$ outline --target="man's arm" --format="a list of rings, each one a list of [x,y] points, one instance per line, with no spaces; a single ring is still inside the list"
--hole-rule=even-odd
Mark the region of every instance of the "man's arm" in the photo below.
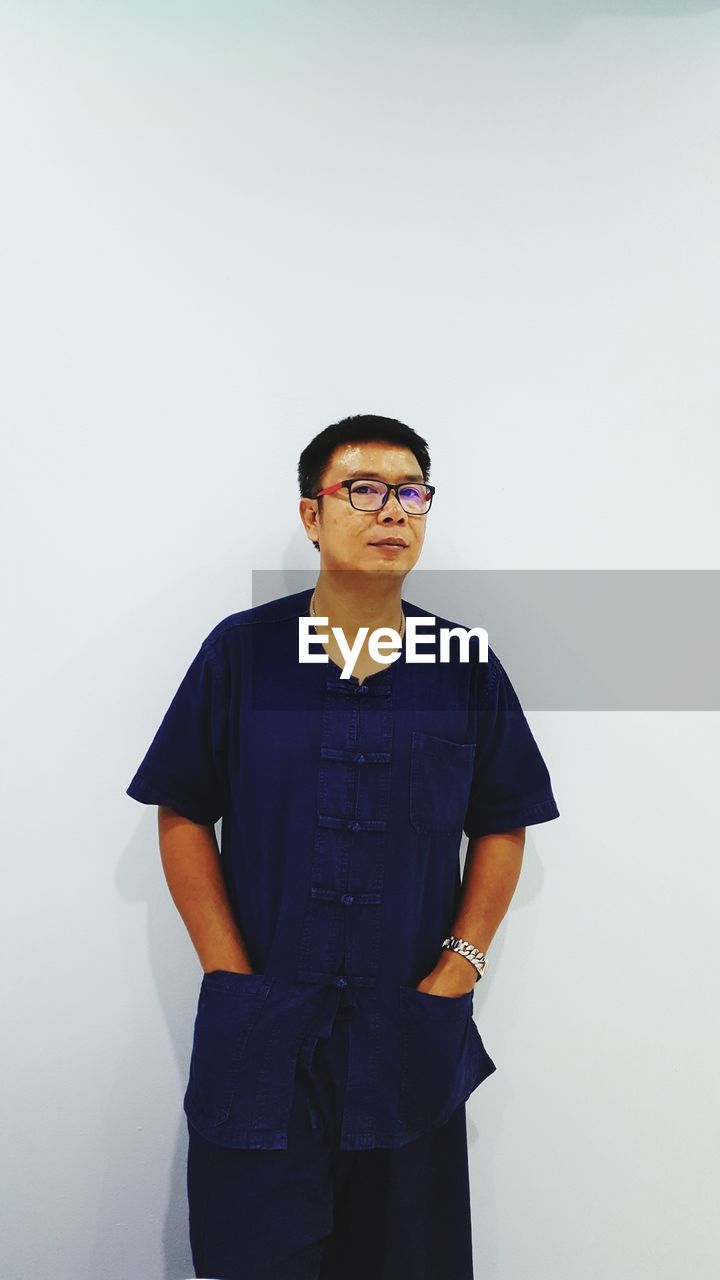
[[[451,930],[454,936],[463,938],[486,953],[507,910],[516,888],[522,865],[526,829],[522,826],[507,833],[486,835],[470,839],[468,844],[458,913]],[[442,948],[435,967],[418,985],[418,989],[433,994],[450,996],[459,995],[472,989],[477,979],[476,970],[466,958],[457,953]]]
[[[219,852],[214,827],[195,823],[160,804],[158,808],[158,830],[162,864],[172,898],[185,924],[205,972],[218,969],[249,973],[253,972],[243,939],[231,913],[221,869]]]

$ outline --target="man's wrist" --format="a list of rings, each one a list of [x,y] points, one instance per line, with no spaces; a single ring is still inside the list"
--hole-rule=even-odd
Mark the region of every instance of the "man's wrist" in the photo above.
[[[202,969],[205,973],[221,969],[228,972],[247,973],[253,972],[252,966],[249,957],[233,949],[231,953],[219,951],[209,955],[205,953],[199,957]]]
[[[456,952],[443,948],[440,953],[434,971],[439,975],[445,975],[453,980],[454,985],[460,985],[464,991],[470,990],[474,987],[479,976],[473,965],[463,956]]]

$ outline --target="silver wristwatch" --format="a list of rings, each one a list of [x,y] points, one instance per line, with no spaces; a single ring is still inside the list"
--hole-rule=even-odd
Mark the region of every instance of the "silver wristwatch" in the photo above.
[[[443,940],[442,948],[455,951],[469,960],[477,970],[476,982],[484,974],[487,964],[485,953],[462,938],[457,938],[452,934]]]

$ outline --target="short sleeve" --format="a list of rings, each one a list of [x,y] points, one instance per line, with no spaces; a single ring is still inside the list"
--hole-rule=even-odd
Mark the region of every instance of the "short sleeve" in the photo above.
[[[509,678],[496,654],[490,648],[485,673],[478,675],[475,694],[476,720],[476,749],[469,801],[463,826],[465,834],[470,838],[545,822],[560,816],[551,785],[550,775]]]
[[[204,825],[215,824],[225,809],[227,741],[227,706],[226,685],[221,658],[212,642],[204,641],[182,680],[144,757],[125,793],[142,804],[167,805],[193,822]]]

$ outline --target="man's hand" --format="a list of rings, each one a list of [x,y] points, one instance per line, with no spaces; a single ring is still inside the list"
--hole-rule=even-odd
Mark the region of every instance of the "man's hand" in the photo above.
[[[469,960],[456,952],[443,949],[434,968],[418,985],[416,989],[430,994],[449,997],[465,994],[476,986],[477,972]]]
[[[246,975],[254,974],[255,970],[251,970],[230,968],[226,966],[216,966],[209,969],[204,969],[204,973],[207,974],[217,972],[221,972],[233,974],[242,974]]]

